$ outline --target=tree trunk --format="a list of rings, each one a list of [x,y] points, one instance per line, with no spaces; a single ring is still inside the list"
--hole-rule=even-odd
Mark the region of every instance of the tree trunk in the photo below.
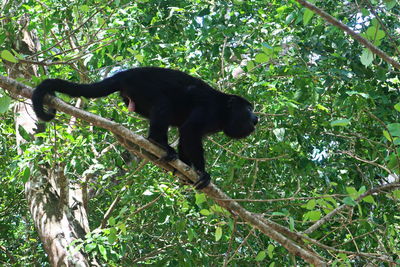
[[[71,185],[63,174],[63,166],[56,167],[56,170],[50,170],[50,166],[40,166],[40,172],[34,172],[35,168],[31,164],[31,176],[29,180],[25,185],[25,192],[31,214],[38,233],[49,259],[51,266],[89,266],[88,256],[81,250],[76,250],[73,245],[74,240],[81,238],[82,240],[89,229],[87,215],[83,199],[83,191],[80,185]],[[38,123],[33,111],[30,100],[26,100],[18,103],[15,107],[15,117],[17,137],[17,144],[19,145],[25,141],[20,134],[20,127],[24,128],[26,132],[33,136],[41,127]],[[41,49],[39,43],[34,41],[35,39],[31,32],[25,27],[28,23],[29,18],[25,16],[18,22],[22,28],[19,36],[13,36],[13,33],[8,33],[9,42],[13,41],[13,49],[19,53],[27,55],[32,55]],[[31,80],[33,75],[37,76],[37,67],[24,65],[18,63],[14,64],[7,62],[8,76],[15,78],[23,76],[27,80]],[[24,152],[19,149],[19,153]],[[91,265],[97,265],[92,262]]]

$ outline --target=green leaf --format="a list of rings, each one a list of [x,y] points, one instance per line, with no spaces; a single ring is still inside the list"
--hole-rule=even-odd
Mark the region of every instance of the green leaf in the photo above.
[[[18,131],[20,135],[23,139],[27,141],[31,141],[32,137],[31,139],[31,135],[27,132],[23,126],[19,125],[18,127]]]
[[[316,221],[320,219],[321,217],[321,211],[317,210],[313,211],[308,212],[308,216],[307,216],[310,221]]]
[[[275,246],[271,244],[269,244],[267,250],[269,258],[272,259],[273,257],[273,252],[275,248]]]
[[[222,229],[221,227],[217,227],[215,231],[215,241],[219,241],[221,239],[222,235]]]
[[[81,11],[85,12],[86,13],[90,11],[90,7],[87,5],[81,5],[80,7]]]
[[[289,217],[289,224],[290,230],[292,230],[293,232],[294,228],[294,218],[293,217]]]
[[[388,132],[385,130],[383,130],[383,134],[385,138],[391,142],[392,142],[392,139],[389,133],[390,132]]]
[[[257,255],[255,259],[255,260],[259,262],[265,259],[266,257],[266,252],[264,251],[260,251]]]
[[[362,53],[360,57],[361,63],[366,67],[367,67],[372,64],[373,58],[373,54],[369,49],[365,48]]]
[[[108,242],[111,244],[115,243],[118,239],[117,234],[115,228],[111,228],[113,229],[108,237]]]
[[[124,223],[118,223],[117,227],[120,229],[122,234],[126,234],[127,230],[126,229],[126,224]]]
[[[11,52],[7,50],[3,50],[1,53],[1,56],[3,59],[13,63],[17,63],[18,61],[12,54]]]
[[[387,127],[389,131],[392,136],[400,136],[400,123],[393,123],[388,125],[387,126]]]
[[[11,102],[11,98],[9,96],[5,95],[1,97],[0,98],[0,114],[3,113],[4,113],[9,109]]]
[[[204,193],[198,194],[200,193],[196,193],[195,196],[196,201],[195,202],[197,206],[201,206],[199,205],[203,203],[206,201],[206,197]]]
[[[392,194],[395,198],[400,200],[400,189],[398,190],[394,190],[392,193]]]
[[[138,54],[136,54],[135,57],[138,62],[139,60],[139,63],[143,63],[144,61],[144,57],[142,55]]]
[[[234,4],[238,5],[242,5],[244,2],[244,0],[234,0],[234,2],[233,0]]]
[[[398,165],[399,167],[398,163],[399,164],[397,156],[395,153],[391,153],[388,158],[387,168],[388,167],[390,169],[394,169],[398,170]]]
[[[374,202],[375,204],[374,198],[370,195],[365,197],[362,199],[362,201],[373,204]]]
[[[350,196],[351,197],[354,199],[358,197],[361,194],[353,187],[346,187],[346,190],[347,192]]]
[[[344,261],[347,261],[348,258],[346,254],[342,253],[339,253],[338,256],[339,257]]]
[[[386,35],[384,31],[380,30],[379,29],[376,35],[376,39],[380,40],[384,38],[385,36]]]
[[[368,39],[373,40],[379,40],[385,37],[385,32],[381,30],[379,30],[377,26],[372,26],[367,29],[366,34],[368,38]]]
[[[205,215],[203,216],[207,216],[211,214],[211,212],[210,211],[206,209],[202,209],[201,211],[200,209],[200,214]]]
[[[303,15],[303,24],[306,25],[308,24],[311,19],[314,15],[314,12],[309,9],[306,9]]]
[[[366,193],[366,188],[363,184],[363,187],[362,185],[358,191],[359,196],[360,195],[364,193],[365,191]]]
[[[253,70],[255,66],[254,62],[250,60],[251,61],[248,61],[246,65],[247,71],[248,72],[252,71]]]
[[[394,106],[395,109],[400,112],[400,102],[395,105]]]
[[[338,127],[338,126],[342,127],[346,126],[350,124],[350,120],[348,119],[340,119],[338,120],[333,121],[329,124],[333,127]]]
[[[364,17],[371,15],[370,14],[370,12],[365,8],[361,8],[361,12]]]
[[[87,252],[91,252],[92,250],[96,248],[96,244],[94,243],[88,243],[85,247],[85,251]]]
[[[114,217],[110,217],[108,221],[108,223],[110,226],[114,226],[115,224],[115,218]]]
[[[317,104],[316,107],[317,109],[327,112],[329,112],[329,109],[320,104]]]
[[[196,234],[195,233],[193,229],[188,229],[187,232],[188,237],[188,241],[191,242],[194,238]]]
[[[260,53],[255,56],[255,61],[258,63],[264,63],[268,61],[269,60],[269,56],[263,53]]]
[[[358,204],[353,200],[354,199],[350,197],[346,197],[343,199],[343,203],[350,206],[355,206]]]
[[[107,259],[107,252],[104,246],[100,244],[98,244],[98,247],[101,254],[106,261]]]
[[[313,199],[309,201],[308,202],[306,206],[307,209],[309,210],[313,210],[315,208],[316,204],[316,200],[314,199]]]
[[[28,180],[30,176],[30,168],[28,167],[26,167],[22,173],[21,181],[24,183],[26,183]]]
[[[397,3],[397,0],[384,0],[384,2],[386,6],[387,9],[389,10],[393,8]]]

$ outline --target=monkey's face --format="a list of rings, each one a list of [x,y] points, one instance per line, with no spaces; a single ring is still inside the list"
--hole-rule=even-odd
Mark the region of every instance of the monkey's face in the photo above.
[[[248,101],[241,97],[237,96],[230,96],[228,104],[228,114],[227,112],[228,117],[224,129],[224,133],[228,136],[232,138],[243,138],[249,135],[255,130],[255,126],[258,122],[258,118],[253,112],[253,107]]]

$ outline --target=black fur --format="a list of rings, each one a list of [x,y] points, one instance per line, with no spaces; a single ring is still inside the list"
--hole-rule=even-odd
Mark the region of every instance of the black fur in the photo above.
[[[103,97],[115,92],[119,91],[127,106],[132,100],[135,105],[135,111],[150,120],[149,139],[164,148],[167,152],[166,160],[176,159],[178,155],[173,148],[169,146],[167,134],[169,126],[178,126],[180,136],[178,148],[180,159],[187,164],[194,167],[201,176],[195,185],[198,190],[207,186],[210,181],[210,176],[205,170],[205,163],[202,143],[202,139],[205,135],[222,131],[228,136],[234,138],[244,138],[253,132],[258,119],[252,111],[252,105],[243,97],[223,93],[214,89],[202,80],[176,70],[152,67],[142,67],[123,71],[96,83],[88,84],[80,84],[58,79],[47,79],[37,86],[32,96],[33,108],[38,118],[45,121],[49,121],[55,117],[55,109],[50,109],[47,113],[42,105],[45,94],[54,94],[54,91],[77,97],[82,96],[89,98]]]

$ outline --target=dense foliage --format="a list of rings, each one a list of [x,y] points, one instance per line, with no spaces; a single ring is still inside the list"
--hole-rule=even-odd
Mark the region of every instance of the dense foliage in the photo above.
[[[205,139],[207,164],[214,182],[234,199],[266,199],[262,202],[242,201],[244,207],[297,231],[302,231],[343,203],[351,206],[308,235],[328,246],[347,251],[369,253],[370,257],[314,247],[316,251],[333,264],[360,266],[369,262],[383,266],[388,263],[378,255],[388,255],[391,262],[399,262],[400,226],[400,190],[380,191],[359,201],[354,201],[367,190],[395,181],[400,170],[400,123],[399,72],[341,31],[293,1],[197,1],[193,0],[83,1],[5,1],[0,12],[0,49],[2,63],[17,62],[39,66],[39,75],[22,81],[32,86],[49,76],[84,82],[101,79],[123,69],[136,66],[159,66],[179,69],[201,78],[222,91],[242,95],[252,101],[261,119],[256,133],[243,140],[233,142],[220,133]],[[65,162],[65,174],[74,182],[90,176],[89,220],[93,231],[80,243],[88,253],[100,255],[101,260],[111,266],[124,266],[131,263],[177,266],[210,266],[226,264],[230,266],[274,265],[285,266],[303,262],[293,257],[282,247],[218,206],[202,194],[180,184],[172,175],[165,173],[150,163],[145,164],[138,158],[130,159],[128,166],[126,152],[108,132],[78,121],[71,130],[68,116],[61,114],[35,140],[24,134],[28,142],[21,145],[23,153],[18,156],[12,106],[5,91],[0,91],[0,249],[0,264],[46,265],[47,259],[26,207],[23,191],[24,182],[39,169],[27,169],[28,164],[53,166]],[[399,59],[400,7],[396,0],[347,1],[326,0],[314,3],[365,37],[393,58]],[[146,135],[147,122],[128,111],[116,95],[83,103],[85,109],[123,124],[139,134]],[[21,25],[18,21],[24,16],[29,17],[29,28],[40,43],[42,50],[33,56],[23,55],[13,44]],[[105,212],[117,195],[121,200],[105,228],[98,228]],[[7,75],[7,64],[0,64],[0,75]],[[170,141],[176,140],[176,130],[171,130]],[[76,100],[61,96],[71,104]]]

